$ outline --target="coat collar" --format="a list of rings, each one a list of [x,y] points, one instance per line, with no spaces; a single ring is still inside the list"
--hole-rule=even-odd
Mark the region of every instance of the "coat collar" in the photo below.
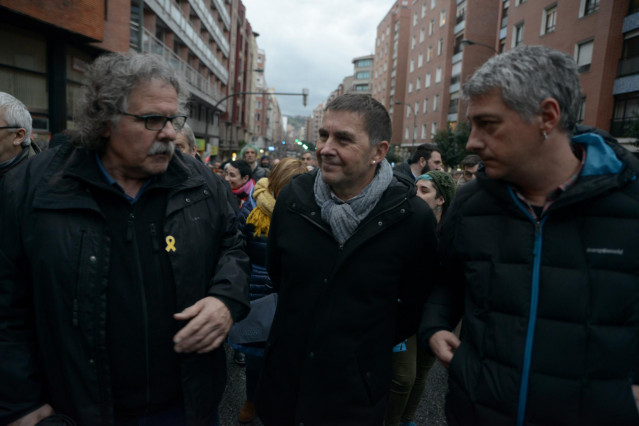
[[[100,171],[95,158],[95,151],[69,143],[58,149],[44,173],[42,184],[37,187],[34,196],[34,207],[52,209],[79,208],[87,208],[99,211],[97,204],[91,195],[90,188],[99,188],[107,190],[116,190],[109,185]],[[164,188],[175,190],[184,187],[203,185],[204,181],[202,177],[194,173],[186,164],[181,154],[176,151],[166,171],[158,176],[149,188]]]

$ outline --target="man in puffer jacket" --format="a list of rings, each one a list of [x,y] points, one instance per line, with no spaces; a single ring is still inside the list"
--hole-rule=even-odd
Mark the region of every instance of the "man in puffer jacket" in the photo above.
[[[443,225],[440,253],[448,276],[427,300],[419,337],[449,369],[449,390],[446,407],[448,424],[509,425],[552,425],[639,424],[637,403],[639,375],[639,184],[636,180],[639,162],[605,132],[575,127],[582,98],[576,65],[570,56],[542,46],[518,47],[486,62],[464,86],[472,129],[466,148],[480,156],[485,166],[479,171],[477,179],[461,187]],[[460,340],[450,332],[464,315]]]

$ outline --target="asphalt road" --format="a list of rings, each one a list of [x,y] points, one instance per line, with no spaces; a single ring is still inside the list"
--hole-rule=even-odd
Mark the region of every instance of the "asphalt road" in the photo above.
[[[447,425],[444,414],[444,398],[447,387],[447,372],[439,363],[435,363],[429,374],[426,387],[421,404],[417,412],[415,423],[420,426],[426,426]],[[244,368],[235,364],[232,359],[232,350],[226,346],[228,374],[227,386],[220,407],[220,414],[221,426],[236,426],[240,424],[237,420],[239,413],[245,399]],[[261,426],[260,420],[255,420],[249,426]]]

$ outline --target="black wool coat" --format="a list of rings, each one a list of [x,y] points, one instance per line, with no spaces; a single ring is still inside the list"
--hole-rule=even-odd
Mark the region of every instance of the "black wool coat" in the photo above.
[[[426,278],[436,271],[436,252],[435,219],[427,204],[415,196],[415,189],[411,182],[395,177],[373,210],[360,224],[351,238],[341,245],[333,238],[329,225],[322,221],[320,209],[314,199],[313,184],[318,171],[297,176],[279,195],[271,223],[268,245],[268,270],[279,297],[277,310],[265,354],[265,364],[258,391],[257,411],[265,425],[366,425],[382,423],[391,382],[391,357],[393,345],[415,333],[425,298],[434,282]]]

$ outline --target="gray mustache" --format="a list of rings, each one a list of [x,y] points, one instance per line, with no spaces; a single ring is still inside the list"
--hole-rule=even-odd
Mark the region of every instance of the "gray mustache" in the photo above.
[[[175,150],[175,146],[174,142],[167,142],[169,143],[164,142],[155,141],[152,145],[147,154],[147,156],[151,156],[161,154],[168,154],[169,156],[173,155]]]

